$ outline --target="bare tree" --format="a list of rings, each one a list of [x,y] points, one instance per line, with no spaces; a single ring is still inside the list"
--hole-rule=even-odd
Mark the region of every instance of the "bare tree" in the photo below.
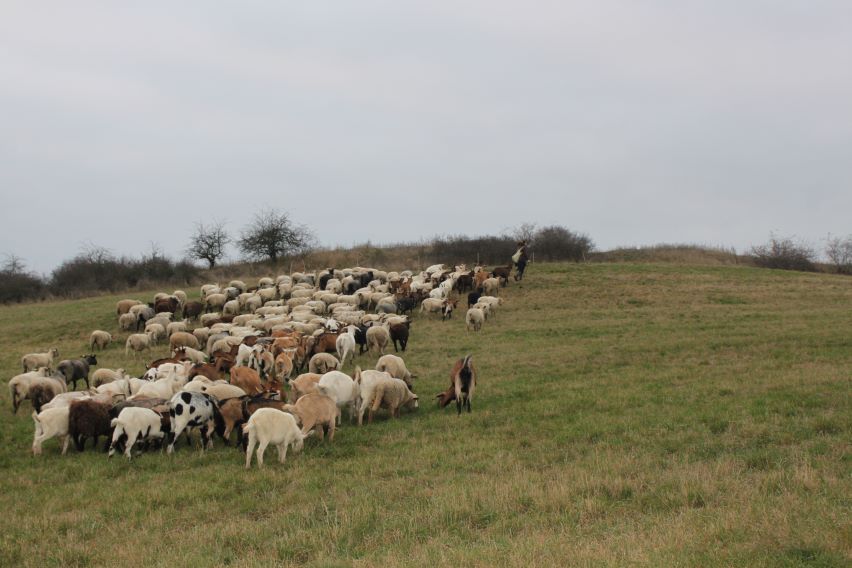
[[[296,254],[309,248],[314,239],[311,232],[307,227],[296,225],[291,221],[286,213],[270,209],[256,213],[252,223],[242,231],[241,237],[238,241],[239,248],[246,257],[253,260],[269,260],[275,263],[280,258],[287,255]]]
[[[22,258],[12,253],[6,253],[2,266],[1,271],[7,274],[21,274],[25,272],[26,264]]]
[[[852,273],[852,234],[845,238],[837,237],[828,236],[825,252],[828,258],[835,266],[838,273]]]
[[[815,263],[817,255],[813,248],[804,242],[800,242],[791,237],[779,237],[773,234],[767,244],[752,247],[751,255],[755,264],[759,267],[789,270],[808,271],[817,271]]]
[[[216,263],[225,255],[225,248],[231,242],[231,238],[225,230],[223,221],[214,221],[211,225],[206,226],[201,222],[196,223],[195,227],[195,231],[191,238],[190,243],[186,250],[187,255],[193,259],[202,260],[206,261],[211,269],[215,267]]]

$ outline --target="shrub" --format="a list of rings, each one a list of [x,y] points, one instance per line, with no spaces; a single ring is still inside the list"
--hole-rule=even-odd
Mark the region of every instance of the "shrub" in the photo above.
[[[783,238],[772,236],[768,244],[752,247],[751,254],[755,265],[766,268],[806,271],[816,271],[816,254],[814,250],[804,243],[798,242],[789,237]]]
[[[834,265],[837,272],[843,274],[852,274],[852,234],[844,238],[836,237],[832,238],[829,234],[825,251],[826,255],[830,262]]]

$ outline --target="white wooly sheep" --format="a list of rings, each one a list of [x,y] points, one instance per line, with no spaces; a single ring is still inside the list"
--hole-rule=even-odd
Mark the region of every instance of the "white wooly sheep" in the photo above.
[[[317,391],[334,400],[339,408],[349,407],[349,411],[350,421],[354,421],[356,412],[355,406],[357,395],[356,385],[353,379],[344,373],[335,370],[322,375],[317,385]],[[338,415],[338,424],[340,424],[340,415]]]
[[[26,399],[30,386],[35,378],[46,377],[50,375],[46,367],[42,367],[37,370],[24,373],[15,376],[9,381],[8,386],[10,392],[10,396],[13,406],[13,411],[15,414],[22,400]]]
[[[237,298],[240,306],[240,307],[244,307],[246,303],[247,300],[253,296],[254,296],[254,292],[245,292],[240,294]]]
[[[257,294],[260,298],[263,303],[274,301],[278,299],[278,291],[273,287],[265,287],[267,288],[262,288],[257,291]]]
[[[496,296],[499,292],[500,286],[500,282],[499,278],[492,277],[485,280],[482,285],[483,290],[483,294],[487,296]]]
[[[321,374],[329,372],[341,368],[341,363],[337,358],[328,353],[316,353],[309,361],[309,372]]]
[[[338,303],[342,303],[347,304],[354,306],[359,306],[360,302],[358,295],[338,295],[337,300]]]
[[[225,304],[228,300],[227,296],[222,293],[214,293],[205,297],[204,300],[205,308],[211,311],[220,311]]]
[[[117,418],[113,419],[110,424],[114,429],[112,439],[109,450],[108,457],[112,457],[116,451],[115,447],[123,435],[127,437],[124,454],[128,460],[132,459],[132,449],[137,440],[154,439],[162,439],[165,435],[161,429],[161,416],[156,412],[148,408],[134,407],[127,407],[122,409]]]
[[[245,304],[245,308],[248,312],[252,313],[263,305],[264,300],[257,294],[253,294],[251,297],[246,300]]]
[[[70,441],[69,430],[69,408],[67,407],[54,408],[42,410],[38,415],[34,410],[32,416],[35,428],[32,449],[33,454],[37,456],[42,454],[42,444],[47,440],[54,437],[62,438],[62,447],[61,454],[65,455]]]
[[[479,297],[477,301],[479,303],[486,303],[494,307],[502,305],[504,301],[502,297],[486,296],[484,295]]]
[[[384,355],[384,350],[390,342],[390,336],[388,328],[386,325],[378,325],[374,324],[366,330],[366,339],[368,350],[371,351],[375,348],[380,354]]]
[[[480,309],[483,313],[486,321],[491,317],[492,313],[492,305],[487,303],[482,303],[478,302],[471,307],[473,308]]]
[[[137,321],[137,315],[130,313],[125,313],[120,316],[118,322],[120,330],[125,331],[130,331],[136,329]]]
[[[383,298],[377,303],[375,311],[381,314],[395,314],[397,310],[397,305],[395,300],[393,296],[389,296]]]
[[[228,285],[228,287],[232,287],[238,289],[240,293],[244,293],[247,288],[246,283],[240,280],[231,280]]]
[[[293,289],[290,294],[290,299],[310,299],[313,295],[313,289],[304,289],[300,288],[298,289]]]
[[[222,308],[222,312],[223,316],[235,316],[240,314],[240,306],[238,300],[230,300],[224,304]]]
[[[152,341],[149,335],[142,333],[135,333],[137,334],[132,334],[127,338],[125,346],[125,354],[128,355],[131,349],[133,350],[135,355],[144,350],[149,350],[151,346]]]
[[[92,398],[92,395],[86,391],[70,391],[72,392],[61,393],[56,396],[50,401],[42,406],[42,412],[52,408],[57,408],[68,407],[72,401]],[[108,402],[112,402],[112,398],[110,395]]]
[[[186,303],[188,298],[186,292],[181,290],[175,290],[172,295],[176,298],[178,299],[179,304],[182,308]]]
[[[193,364],[189,361],[184,361],[177,363],[164,363],[156,367],[154,378],[154,380],[171,377],[182,377],[187,378]]]
[[[171,318],[172,314],[168,312],[161,312],[146,321],[146,326],[152,324],[157,324],[162,325],[164,329],[172,322]]]
[[[210,313],[200,314],[200,322],[202,326],[206,328],[210,328],[210,325],[215,321],[221,319],[221,313],[217,312]]]
[[[181,321],[170,322],[166,327],[166,332],[168,337],[177,332],[187,332],[188,321],[189,320],[185,319]]]
[[[412,379],[416,377],[408,370],[404,361],[401,357],[389,354],[381,356],[376,364],[376,370],[389,373],[392,377],[403,380],[410,388],[412,385]]]
[[[292,446],[294,452],[299,452],[303,447],[304,439],[312,433],[302,434],[295,417],[291,414],[272,408],[260,408],[253,413],[247,422],[242,427],[244,434],[248,435],[248,443],[246,455],[246,469],[250,468],[253,453],[256,445],[258,466],[262,468],[264,451],[270,443],[278,448],[279,463],[285,463],[288,446]]]
[[[230,351],[232,346],[242,344],[242,337],[237,337],[229,336],[217,339],[211,343],[211,340],[215,340],[213,335],[208,340],[209,347],[208,352],[212,354],[218,351]]]
[[[95,390],[97,393],[109,395],[111,396],[122,395],[126,398],[128,398],[133,394],[131,378],[122,378],[97,386]]]
[[[206,345],[208,339],[210,334],[210,328],[206,327],[200,327],[193,330],[192,333],[196,338],[199,342],[199,345]]]
[[[465,320],[466,324],[466,328],[468,331],[472,328],[473,330],[479,332],[485,320],[485,315],[482,309],[478,308],[471,308],[467,311]]]
[[[354,362],[356,346],[355,332],[356,330],[355,326],[351,325],[346,328],[346,331],[338,336],[336,340],[336,350],[338,358],[340,362],[340,369],[345,365],[347,358],[351,357]]]
[[[248,394],[240,387],[225,383],[227,384],[212,384],[202,385],[200,389],[196,391],[206,393],[214,397],[221,402],[223,402],[229,399],[242,397]]]
[[[22,367],[24,372],[35,370],[41,367],[45,367],[49,369],[53,369],[53,362],[59,358],[59,350],[55,347],[53,347],[46,352],[40,353],[32,353],[24,355],[21,360]]]
[[[150,337],[152,342],[156,345],[161,340],[167,338],[166,328],[162,324],[158,323],[148,323],[145,328],[145,333]]]
[[[441,313],[444,303],[444,299],[434,298],[425,298],[421,303],[420,313]]]
[[[403,380],[392,378],[388,381],[384,380],[379,381],[375,386],[369,406],[369,417],[368,421],[371,422],[374,414],[378,409],[383,407],[389,409],[392,418],[399,417],[400,408],[405,407],[415,409],[419,407],[419,401],[418,396],[413,393]]]
[[[210,294],[214,293],[218,293],[220,291],[220,287],[216,284],[205,284],[200,287],[200,295],[203,299]]]
[[[115,370],[107,368],[102,368],[95,370],[92,376],[92,383],[93,387],[97,387],[103,385],[121,378],[127,378],[126,372],[123,368],[115,369]]]
[[[96,348],[102,350],[109,346],[112,341],[112,335],[108,332],[101,330],[94,330],[90,335],[90,349],[94,350]]]
[[[333,278],[327,281],[326,285],[325,290],[333,293],[338,294],[342,293],[343,289],[342,283],[339,279]]]

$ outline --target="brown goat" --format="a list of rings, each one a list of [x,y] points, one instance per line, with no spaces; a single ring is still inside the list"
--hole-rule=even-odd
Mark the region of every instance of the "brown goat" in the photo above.
[[[242,366],[240,367],[232,367],[230,370],[230,383],[243,389],[248,395],[259,394],[263,392],[260,377],[257,371],[249,367]]]

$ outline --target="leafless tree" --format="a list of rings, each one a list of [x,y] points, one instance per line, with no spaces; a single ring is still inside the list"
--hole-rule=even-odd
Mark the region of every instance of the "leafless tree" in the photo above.
[[[211,269],[215,267],[216,263],[225,255],[225,250],[231,239],[225,229],[223,221],[215,221],[211,224],[206,226],[201,222],[196,223],[194,232],[191,238],[190,243],[186,250],[187,255],[193,259],[206,261]]]
[[[828,258],[835,267],[838,273],[852,273],[852,235],[842,238],[829,235],[827,241],[825,252]]]
[[[310,247],[313,240],[312,232],[306,227],[294,224],[286,213],[277,211],[273,209],[267,209],[256,214],[252,223],[244,229],[237,243],[242,253],[251,260],[268,260],[274,263],[284,256],[297,254]]]

